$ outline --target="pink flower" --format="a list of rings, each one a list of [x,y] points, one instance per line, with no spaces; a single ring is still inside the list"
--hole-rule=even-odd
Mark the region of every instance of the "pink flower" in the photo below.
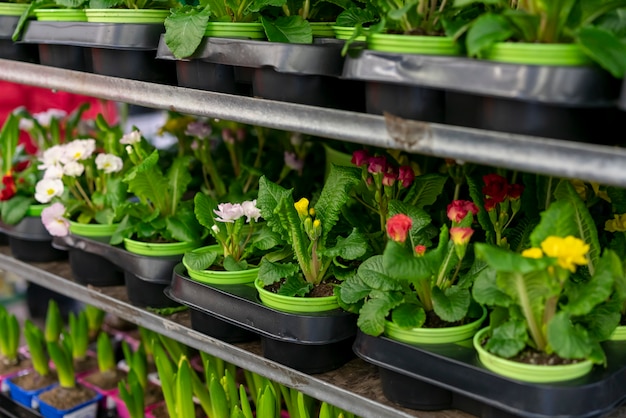
[[[371,157],[367,160],[368,166],[368,172],[373,174],[382,173],[386,171],[387,166],[387,162],[385,156],[377,156],[375,157]]]
[[[218,209],[213,211],[217,216],[216,221],[221,222],[227,223],[231,223],[244,216],[244,210],[241,204],[235,203],[237,204],[227,203],[222,203],[218,205]]]
[[[466,227],[451,227],[450,230],[450,235],[455,245],[466,245],[469,241],[474,231],[472,228]]]
[[[65,212],[65,208],[63,204],[57,202],[44,209],[41,214],[41,219],[43,224],[51,236],[65,236],[69,234],[69,221],[64,216]]]
[[[351,163],[359,167],[368,162],[369,156],[369,152],[366,150],[356,150],[358,151],[354,151],[352,156]]]
[[[407,235],[412,226],[412,219],[408,216],[404,214],[397,214],[388,219],[386,227],[389,236],[394,242],[405,243]]]
[[[195,121],[188,124],[185,131],[185,134],[191,136],[204,139],[209,137],[212,132],[212,127],[209,125],[201,121]]]
[[[231,128],[224,128],[221,133],[223,141],[228,144],[234,144],[235,142],[235,135]]]
[[[404,188],[407,188],[411,186],[415,178],[415,175],[413,169],[409,166],[402,166],[399,168],[399,172],[398,179],[401,183]]]
[[[467,215],[469,211],[475,216],[478,212],[478,208],[473,202],[464,200],[455,200],[448,205],[447,210],[447,215],[449,219],[453,222],[458,223],[462,221]]]
[[[414,250],[415,250],[415,254],[418,256],[423,256],[425,253],[427,248],[426,247],[426,246],[419,244],[421,245],[417,245]]]
[[[284,151],[284,162],[287,167],[298,172],[298,173],[302,173],[303,168],[304,166],[304,160],[298,159],[295,153],[294,152]]]
[[[383,177],[382,182],[383,186],[385,186],[389,187],[394,185],[396,181],[396,176],[392,173],[385,173]]]

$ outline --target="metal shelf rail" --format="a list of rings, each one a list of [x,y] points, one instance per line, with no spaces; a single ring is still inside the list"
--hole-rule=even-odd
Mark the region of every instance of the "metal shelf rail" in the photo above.
[[[518,135],[438,124],[403,120],[390,116],[381,116],[232,95],[137,81],[8,60],[0,59],[0,79],[47,88],[77,93],[154,108],[172,110],[185,113],[231,120],[239,122],[385,148],[396,148],[410,152],[561,177],[576,178],[626,188],[626,175],[623,169],[626,165],[626,149],[615,147]]]

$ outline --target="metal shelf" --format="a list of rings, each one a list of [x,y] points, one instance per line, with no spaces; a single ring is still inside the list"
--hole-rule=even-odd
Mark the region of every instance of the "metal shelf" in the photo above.
[[[26,263],[13,258],[8,247],[0,246],[0,269],[11,272],[27,280],[88,304],[101,308],[112,314],[177,340],[191,347],[208,353],[243,368],[267,377],[272,380],[297,389],[315,398],[337,406],[365,418],[471,418],[469,414],[454,410],[435,412],[413,411],[395,406],[385,400],[381,392],[376,368],[358,359],[353,360],[345,366],[337,370],[317,375],[308,375],[264,358],[260,354],[260,342],[232,345],[193,330],[189,325],[188,315],[164,317],[134,306],[129,303],[123,286],[102,288],[88,287],[75,283],[71,278],[68,262],[34,263]]]
[[[561,177],[577,178],[626,188],[626,149],[615,147],[510,134],[438,124],[403,120],[391,116],[387,117],[225,94],[104,76],[15,61],[0,59],[0,79],[87,95],[154,108],[172,110],[184,113],[220,118],[251,124],[386,148],[396,148],[411,152]]]

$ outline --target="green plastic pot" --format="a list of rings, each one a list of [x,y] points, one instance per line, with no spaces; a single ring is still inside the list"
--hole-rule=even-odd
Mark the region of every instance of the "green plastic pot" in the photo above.
[[[183,256],[183,263],[186,268],[190,277],[199,282],[207,284],[225,285],[246,284],[251,284],[257,279],[259,268],[257,267],[251,268],[246,270],[238,271],[208,270],[198,270],[190,268],[186,263]],[[218,244],[209,246],[197,248],[192,251],[194,253],[203,253],[211,251],[221,253],[221,248]]]
[[[397,341],[413,344],[435,344],[454,343],[470,339],[474,336],[486,318],[487,314],[487,310],[483,307],[483,313],[480,318],[470,323],[458,326],[443,328],[409,328],[411,329],[402,328],[390,321],[386,321],[384,331],[385,336]]]
[[[312,32],[313,37],[335,37],[335,33],[333,29],[335,22],[309,22]]]
[[[125,23],[148,24],[162,24],[169,15],[171,11],[162,9],[85,9],[87,22],[112,23]]]
[[[263,304],[274,309],[285,312],[298,313],[303,313],[324,312],[340,308],[336,296],[320,297],[296,297],[279,295],[263,289],[263,284],[258,278],[253,282],[259,294],[259,298]]]
[[[26,9],[30,6],[30,4],[18,3],[0,3],[0,15],[9,16],[21,16]]]
[[[618,326],[611,335],[610,340],[618,341],[622,341],[626,340],[626,326]]]
[[[550,44],[506,42],[495,43],[484,55],[484,59],[509,63],[539,65],[568,66],[578,66],[591,65],[592,61],[581,49],[577,44]]]
[[[400,34],[373,34],[367,37],[367,43],[368,49],[388,52],[401,53],[409,53],[427,55],[443,55],[447,56],[460,54],[460,49],[458,44],[452,37],[430,36],[420,36]]]
[[[118,226],[118,224],[103,225],[101,224],[84,224],[72,221],[70,221],[70,227],[69,229],[71,234],[88,238],[92,239],[96,241],[108,243],[110,238],[114,233]]]
[[[26,214],[26,216],[39,217],[44,209],[50,205],[46,204],[33,204],[28,207]]]
[[[345,40],[349,40],[351,37],[355,29],[354,27],[335,26],[331,26],[337,39]],[[366,37],[364,36],[359,36],[354,40],[364,42],[366,41]]]
[[[267,38],[266,37],[264,29],[261,23],[253,22],[248,23],[246,22],[208,22],[205,31],[205,36],[227,38],[250,39],[262,40]]]
[[[87,21],[85,10],[81,9],[36,9],[34,12],[37,20],[42,21],[59,21],[78,22],[82,22]]]
[[[186,242],[162,243],[153,243],[138,241],[126,238],[124,240],[124,245],[126,250],[135,254],[149,256],[168,256],[181,255],[198,247],[200,243],[196,241]]]
[[[485,328],[476,333],[473,340],[474,347],[482,364],[488,369],[500,375],[511,378],[527,382],[538,383],[543,383],[556,382],[570,380],[586,375],[591,371],[593,364],[590,360],[586,360],[576,363],[564,365],[537,365],[522,363],[499,357],[489,352],[481,346],[481,342],[486,336],[491,328]]]

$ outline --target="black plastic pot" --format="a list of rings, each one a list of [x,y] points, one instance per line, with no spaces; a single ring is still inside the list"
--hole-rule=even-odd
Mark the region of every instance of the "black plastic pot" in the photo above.
[[[213,63],[200,60],[181,61],[176,61],[176,67],[178,86],[223,93],[232,94],[251,95],[251,84],[241,83],[236,80],[235,71],[235,66]]]
[[[229,343],[236,343],[252,341],[258,338],[257,334],[240,327],[219,319],[194,308],[190,308],[191,328],[202,333]]]
[[[260,335],[264,357],[298,370],[308,373],[320,373],[338,368],[353,357],[351,347],[356,330],[356,316],[340,310],[320,313],[298,314],[277,311],[262,304],[254,287],[245,285],[211,286],[203,284],[189,278],[183,265],[179,264],[175,267],[170,288],[165,291],[169,297],[195,310],[237,327]],[[216,337],[211,328],[208,335]]]
[[[91,72],[91,64],[90,51],[89,49],[77,46],[49,44],[39,44],[38,49],[40,63],[44,65],[78,71]]]
[[[89,253],[79,249],[72,248],[68,249],[69,258],[69,262],[73,277],[76,282],[83,285],[88,285],[102,287],[124,285],[125,282],[123,270],[103,257]]]
[[[8,236],[9,244],[13,256],[17,259],[22,261],[37,262],[47,262],[61,260],[67,257],[67,252],[54,248],[52,245],[53,238],[47,231],[43,225],[39,216],[27,216],[15,225],[6,225],[0,221],[0,230]]]
[[[124,249],[101,242],[73,235],[63,237],[55,237],[55,245],[60,247],[75,248],[103,258],[116,266],[124,272],[124,280],[126,285],[127,295],[132,305],[140,307],[147,307],[160,308],[178,306],[163,294],[164,289],[169,285],[173,268],[180,262],[183,256],[153,257],[140,255],[129,252]]]
[[[466,58],[409,54],[398,54],[367,50],[354,50],[346,58],[343,77],[367,82],[367,112],[378,113],[385,111],[404,118],[520,134],[605,144],[621,144],[621,137],[612,134],[625,114],[615,107],[619,93],[619,82],[608,73],[595,67],[572,67],[507,64]]]
[[[385,337],[373,337],[359,332],[353,347],[356,354],[364,360],[379,367],[384,394],[390,400],[403,406],[416,409],[459,409],[483,417],[520,417],[531,418],[568,417],[588,418],[604,416],[626,400],[626,393],[622,389],[626,383],[626,342],[610,341],[603,343],[607,358],[607,368],[598,365],[587,375],[577,379],[557,383],[541,384],[524,382],[499,376],[483,367],[470,341],[455,344],[413,345],[398,342]]]
[[[0,58],[26,62],[37,63],[39,62],[38,49],[36,45],[30,45],[12,41],[12,35],[19,19],[19,16],[14,16],[0,15]]]
[[[110,76],[126,78],[135,80],[146,81],[164,84],[176,84],[176,70],[173,63],[155,60],[155,50],[130,50],[106,48],[99,48],[93,47],[91,51],[92,68],[94,73]]]

